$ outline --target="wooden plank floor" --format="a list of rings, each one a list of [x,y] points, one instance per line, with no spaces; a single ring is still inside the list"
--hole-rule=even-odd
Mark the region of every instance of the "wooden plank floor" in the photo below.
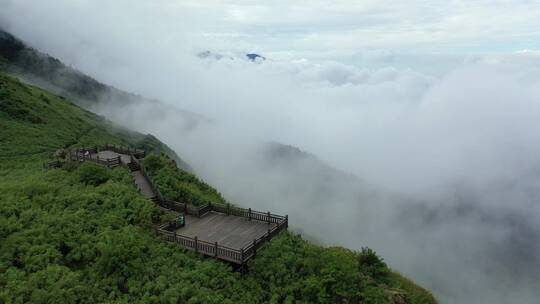
[[[151,198],[155,196],[155,194],[149,182],[144,176],[141,171],[133,171],[131,173],[134,179],[134,181],[138,188],[141,192],[141,194],[147,198]]]
[[[121,159],[122,163],[127,164],[131,161],[130,156],[125,154],[120,154],[113,151],[107,150],[103,151],[100,151],[96,154],[102,159],[111,159],[121,156]],[[95,155],[94,153],[93,156]]]
[[[144,176],[141,171],[135,171],[131,173],[134,179],[134,181],[137,186],[141,191],[141,194],[147,198],[151,198],[155,196],[155,194],[151,187],[149,182]],[[123,154],[108,150],[104,150],[92,155],[94,159],[96,155],[103,159],[111,159],[115,158],[119,156],[121,157],[121,161],[124,165],[130,163],[131,159],[129,155]]]
[[[200,218],[188,215],[186,217],[186,225],[176,231],[178,234],[190,237],[197,236],[199,240],[213,243],[217,241],[219,245],[227,246],[232,248],[239,249],[253,242],[253,240],[264,235],[268,230],[277,225],[253,220],[249,221],[247,218],[234,216],[215,212],[210,212]]]
[[[268,230],[276,226],[276,223],[269,223],[253,220],[248,220],[247,218],[235,216],[228,216],[225,214],[214,212],[210,212],[200,218],[186,214],[186,225],[182,228],[178,229],[177,233],[184,236],[193,237],[197,236],[199,240],[212,243],[216,242],[220,245],[238,249],[243,248],[268,232]],[[140,171],[131,172],[135,182],[143,195],[148,198],[156,196],[149,183]],[[130,156],[107,150],[98,152],[99,157],[105,159],[111,159],[120,156],[122,163],[127,164],[130,162]]]

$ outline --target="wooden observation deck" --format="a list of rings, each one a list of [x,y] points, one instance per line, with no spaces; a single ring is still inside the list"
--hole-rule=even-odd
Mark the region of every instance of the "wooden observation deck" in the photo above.
[[[176,244],[186,249],[208,256],[243,266],[251,258],[255,256],[257,251],[269,240],[288,227],[288,216],[284,216],[237,207],[230,204],[214,203],[198,206],[169,200],[163,197],[156,185],[138,159],[145,158],[145,151],[108,145],[101,149],[99,147],[71,149],[68,154],[70,160],[81,161],[90,161],[110,167],[125,165],[130,169],[134,182],[142,195],[164,208],[179,215],[178,219],[155,228],[155,233],[163,239]],[[51,162],[49,167],[56,167]]]

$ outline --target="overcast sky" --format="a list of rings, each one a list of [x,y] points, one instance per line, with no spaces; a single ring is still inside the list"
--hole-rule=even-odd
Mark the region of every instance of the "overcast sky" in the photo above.
[[[361,48],[377,48],[413,51],[450,53],[459,52],[509,52],[527,48],[535,48],[539,46],[540,31],[537,26],[540,13],[537,1],[338,1],[303,0],[291,2],[280,0],[266,4],[252,1],[186,1],[172,10],[191,10],[202,15],[211,12],[218,19],[210,24],[203,24],[201,32],[212,38],[224,37],[225,40],[246,42],[253,47],[265,51],[324,51],[330,48],[345,51],[355,51]]]
[[[525,49],[538,49],[540,45],[540,30],[537,23],[540,18],[540,4],[535,0],[447,1],[375,1],[342,1],[300,0],[292,2],[284,0],[266,1],[230,1],[192,0],[130,1],[126,0],[108,1],[75,0],[70,1],[2,0],[2,14],[14,14],[33,23],[35,30],[46,26],[47,15],[58,15],[58,21],[65,25],[64,32],[82,34],[78,27],[99,21],[95,26],[106,27],[113,22],[118,27],[124,27],[147,34],[157,30],[167,30],[169,39],[187,35],[181,39],[192,39],[217,49],[239,48],[243,50],[263,52],[282,52],[299,54],[330,51],[355,52],[361,49],[387,49],[410,52],[461,53],[477,53],[512,52]],[[130,19],[135,15],[139,19],[138,26],[134,26]],[[69,15],[78,17],[69,19]],[[122,29],[110,29],[115,32]]]

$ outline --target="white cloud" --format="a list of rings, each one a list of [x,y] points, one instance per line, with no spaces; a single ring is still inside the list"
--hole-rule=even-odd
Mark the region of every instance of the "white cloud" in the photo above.
[[[45,32],[43,21],[52,15],[58,18],[64,34],[74,33],[82,40],[85,36],[85,24],[108,31],[109,35],[119,32],[128,31],[136,32],[152,42],[156,37],[171,39],[180,39],[178,33],[189,33],[187,43],[199,43],[228,50],[239,46],[256,49],[266,52],[295,51],[300,52],[354,50],[361,48],[379,48],[405,50],[448,52],[488,52],[492,50],[512,51],[524,48],[538,48],[540,33],[537,28],[537,21],[540,17],[540,4],[536,1],[363,1],[324,1],[320,0],[278,1],[267,2],[198,0],[179,1],[167,0],[158,2],[132,1],[76,1],[54,0],[46,1],[24,0],[2,0],[3,14],[19,16],[34,23],[35,32]],[[139,23],[132,23],[134,17]],[[152,34],[159,31],[159,37]],[[114,24],[114,28],[108,26]]]

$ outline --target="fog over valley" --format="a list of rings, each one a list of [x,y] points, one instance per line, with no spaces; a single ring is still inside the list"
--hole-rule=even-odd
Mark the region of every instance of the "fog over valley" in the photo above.
[[[91,109],[108,119],[135,130],[155,135],[169,145],[201,177],[233,203],[290,215],[290,229],[317,243],[354,249],[369,247],[377,251],[392,267],[432,291],[440,303],[537,303],[540,296],[540,58],[539,32],[532,28],[540,14],[540,3],[503,1],[496,8],[483,1],[473,4],[440,2],[437,11],[416,0],[408,4],[368,2],[362,5],[339,0],[331,9],[322,1],[250,5],[245,1],[165,1],[151,4],[140,1],[0,1],[0,27],[20,37],[27,44],[108,85],[135,95],[100,95]],[[486,23],[498,17],[496,24]]]

